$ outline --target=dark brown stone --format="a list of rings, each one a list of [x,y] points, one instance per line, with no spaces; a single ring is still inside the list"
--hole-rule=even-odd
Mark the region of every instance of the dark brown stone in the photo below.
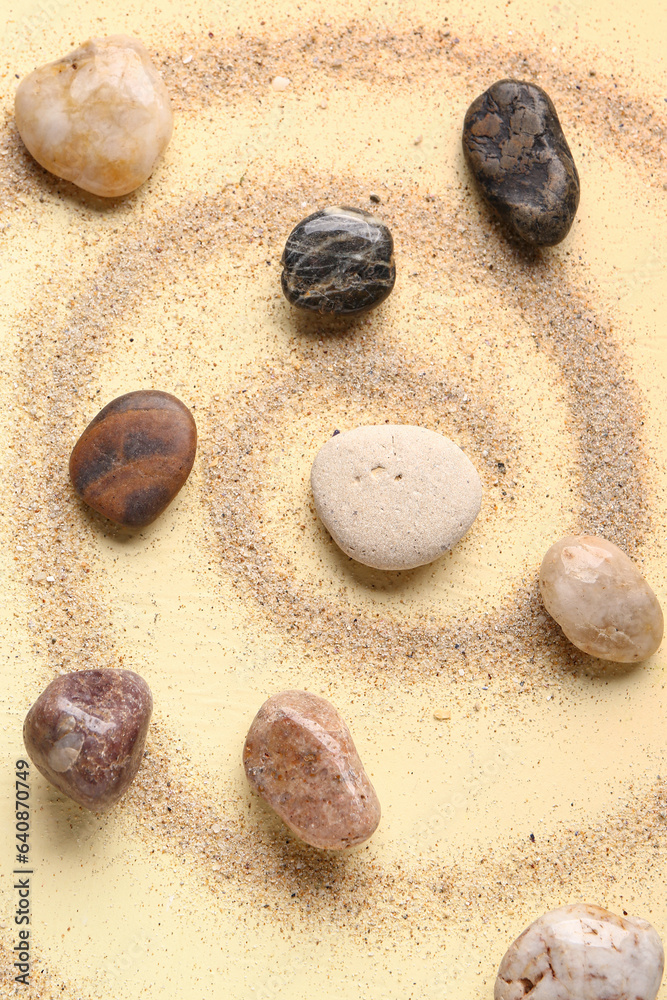
[[[31,708],[25,720],[23,733],[26,749],[35,766],[50,783],[82,806],[95,811],[102,811],[115,804],[124,794],[135,777],[141,761],[152,708],[152,696],[146,682],[135,673],[127,670],[101,669],[80,671],[58,677],[48,685]]]
[[[249,782],[299,838],[314,847],[325,849],[344,849],[360,844],[373,834],[380,820],[380,804],[357,753],[348,728],[334,707],[323,698],[303,691],[285,691],[267,700],[258,712],[247,735],[243,755],[244,766]]]
[[[197,432],[194,418],[186,406],[171,394],[154,390],[141,390],[120,396],[104,407],[83,432],[72,452],[70,459],[70,476],[76,491],[88,505],[111,520],[126,527],[142,527],[154,521],[175,497],[188,478],[196,454]]]
[[[539,246],[555,245],[565,238],[573,222],[579,202],[580,188],[578,173],[554,106],[547,94],[536,85],[508,79],[496,82],[470,105],[465,117],[463,133],[464,154],[483,196],[517,235],[528,243]]]

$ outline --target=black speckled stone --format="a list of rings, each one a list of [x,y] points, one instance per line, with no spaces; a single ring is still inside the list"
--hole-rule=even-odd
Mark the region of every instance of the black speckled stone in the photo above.
[[[96,669],[75,672],[57,677],[48,685],[28,712],[24,725],[24,742],[29,755],[36,767],[50,783],[82,806],[95,811],[107,809],[119,800],[132,782],[140,765],[152,709],[152,696],[146,682],[134,672],[126,670]]]
[[[531,245],[552,246],[563,240],[572,225],[579,202],[580,188],[578,173],[552,101],[542,89],[532,84],[513,80],[501,80],[494,84],[473,102],[466,113],[463,132],[463,146],[465,157],[484,197],[516,234]]]
[[[301,221],[289,235],[282,258],[282,289],[288,301],[297,307],[321,313],[348,315],[362,312],[374,308],[390,294],[395,282],[395,270],[392,236],[387,226],[370,214],[355,208],[335,206],[318,211]]]

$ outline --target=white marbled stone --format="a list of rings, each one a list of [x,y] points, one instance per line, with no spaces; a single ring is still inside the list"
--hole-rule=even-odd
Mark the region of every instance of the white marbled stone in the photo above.
[[[596,905],[571,904],[547,913],[530,925],[510,947],[501,962],[494,990],[495,1000],[572,1000],[655,1000],[661,982],[664,964],[663,945],[655,929],[644,919],[618,916]]]
[[[15,99],[15,118],[20,135],[29,152],[44,168],[88,191],[104,197],[122,196],[139,187],[151,174],[158,158],[166,147],[172,134],[173,116],[168,92],[147,51],[139,41],[121,35],[91,39],[61,59],[36,69],[20,82]]]
[[[479,513],[482,494],[481,482],[474,466],[458,446],[437,432],[413,425],[369,425],[333,436],[319,451],[312,466],[311,483],[317,513],[337,544],[346,554],[365,565],[384,570],[406,570],[429,563],[454,546],[468,530]]]

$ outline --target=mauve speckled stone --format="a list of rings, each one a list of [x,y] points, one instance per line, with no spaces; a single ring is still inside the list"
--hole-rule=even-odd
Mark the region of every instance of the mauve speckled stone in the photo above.
[[[376,793],[365,772],[348,728],[336,709],[325,699],[306,691],[284,691],[268,699],[260,709],[249,730],[243,752],[243,762],[249,782],[298,837],[311,846],[322,849],[345,849],[360,844],[372,835],[380,821],[380,806]]]
[[[126,791],[136,775],[141,761],[153,704],[150,689],[144,680],[131,670],[96,669],[75,672],[58,677],[48,685],[28,712],[23,731],[25,746],[34,765],[50,783],[79,804],[94,811],[102,811],[115,804]]]

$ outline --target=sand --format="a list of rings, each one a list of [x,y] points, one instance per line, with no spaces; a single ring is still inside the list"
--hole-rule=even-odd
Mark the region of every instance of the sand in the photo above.
[[[534,12],[527,0],[506,6],[343,3],[335,14],[314,3],[242,5],[132,3],[115,19],[107,4],[51,1],[23,11],[8,6],[1,82],[5,114],[0,137],[0,238],[3,242],[0,560],[5,587],[0,612],[5,693],[2,701],[4,874],[11,873],[13,762],[22,755],[21,722],[38,693],[60,670],[120,665],[141,673],[154,691],[155,713],[138,781],[118,809],[100,818],[62,799],[32,770],[33,950],[31,997],[113,997],[357,998],[489,997],[505,947],[541,912],[578,899],[649,919],[665,939],[665,654],[630,672],[601,666],[569,646],[543,611],[536,584],[541,557],[554,539],[569,532],[600,533],[627,549],[665,606],[665,309],[667,305],[664,41],[667,15],[658,5],[574,1]],[[481,474],[485,497],[481,514],[456,550],[435,564],[406,573],[384,573],[355,565],[335,547],[315,515],[307,481],[313,456],[332,431],[388,420],[426,425],[457,441]],[[175,101],[176,128],[164,162],[138,193],[108,204],[44,173],[23,150],[11,116],[16,79],[96,33],[136,33],[149,48]],[[329,697],[345,718],[383,807],[383,822],[369,844],[342,858],[300,846],[248,790],[241,765],[242,740],[266,697],[293,686]],[[460,125],[471,98],[504,74],[533,79],[555,102],[582,179],[582,201],[572,232],[561,246],[539,254],[510,242],[474,193],[460,151]],[[196,418],[201,442],[191,479],[165,515],[139,535],[116,529],[78,502],[67,480],[68,453],[90,418],[115,395],[140,388],[159,388],[183,398]],[[397,288],[375,312],[357,321],[322,322],[294,314],[279,292],[279,255],[294,223],[323,205],[342,202],[371,210],[391,226],[396,248]],[[2,878],[2,955],[12,951],[16,892]],[[5,969],[0,996],[20,995]]]

